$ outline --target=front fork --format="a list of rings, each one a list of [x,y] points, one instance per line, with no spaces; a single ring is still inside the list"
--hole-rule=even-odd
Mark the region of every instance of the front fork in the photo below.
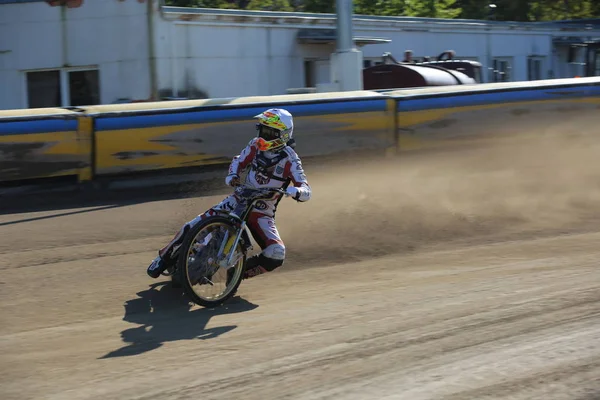
[[[239,258],[234,261],[233,258],[235,254],[235,250],[240,242],[242,234],[245,232],[246,226],[246,222],[242,221],[237,232],[235,236],[229,236],[230,232],[228,229],[225,233],[225,237],[224,237],[217,256],[218,261],[218,265],[223,268],[228,269],[233,265],[239,261]]]

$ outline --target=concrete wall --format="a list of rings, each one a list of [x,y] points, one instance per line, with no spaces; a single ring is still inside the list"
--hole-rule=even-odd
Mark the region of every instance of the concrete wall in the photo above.
[[[314,60],[314,83],[326,83],[329,79],[329,57],[335,50],[334,44],[301,44],[296,37],[301,29],[335,29],[334,15],[324,14],[246,12],[223,10],[195,10],[167,7],[162,9],[156,23],[159,87],[171,96],[204,95],[208,97],[228,97],[283,94],[288,88],[305,87],[305,60]],[[483,21],[422,20],[406,18],[354,16],[354,36],[389,38],[390,43],[372,44],[361,47],[364,58],[374,60],[389,51],[400,60],[405,49],[411,49],[416,57],[435,56],[448,49],[456,50],[457,56],[476,60],[482,63],[484,68],[492,67],[487,58],[509,61],[510,81],[528,81],[528,57],[538,57],[542,62],[538,79],[573,77],[581,73],[580,68],[567,65],[567,51],[554,51],[552,37],[563,34],[558,26],[550,24],[487,24]],[[569,36],[590,37],[594,32],[581,30],[568,31]]]
[[[303,58],[307,56],[328,58],[331,49],[314,46],[307,50],[296,45],[295,38],[296,30],[283,28],[278,29],[261,27],[230,27],[222,25],[209,26],[163,22],[159,20],[156,26],[158,35],[157,46],[159,90],[163,96],[189,96],[190,92],[202,93],[207,97],[237,97],[259,95],[284,94],[287,88],[304,86]]]
[[[55,68],[60,71],[66,89],[67,72],[75,68],[99,69],[100,91],[100,103],[112,103],[119,98],[148,99],[150,91],[148,32],[146,14],[147,4],[131,1],[104,0],[100,1],[85,1],[80,8],[52,7],[44,2],[0,5],[0,98],[0,109],[27,108],[26,71]],[[69,106],[67,90],[63,90],[63,103],[58,106]]]

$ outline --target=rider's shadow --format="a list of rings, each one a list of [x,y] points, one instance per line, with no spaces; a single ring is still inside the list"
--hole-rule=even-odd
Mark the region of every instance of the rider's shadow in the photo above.
[[[214,309],[201,308],[191,311],[192,305],[181,289],[175,289],[171,287],[169,282],[162,282],[151,285],[149,289],[136,294],[140,297],[126,301],[124,320],[141,326],[122,330],[121,336],[126,345],[99,358],[122,357],[136,355],[159,348],[166,342],[179,340],[202,339],[211,339],[235,329],[236,325],[221,326],[207,329],[206,326],[211,317],[219,315],[249,311],[259,307],[239,297],[234,297],[223,305]]]

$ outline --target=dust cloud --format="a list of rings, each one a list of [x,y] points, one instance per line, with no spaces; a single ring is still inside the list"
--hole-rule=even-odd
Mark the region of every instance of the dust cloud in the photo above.
[[[299,204],[283,201],[277,214],[278,227],[288,250],[288,259],[295,264],[317,264],[345,262],[401,252],[413,251],[426,246],[461,241],[471,243],[497,239],[501,235],[506,241],[524,235],[542,234],[549,230],[567,233],[600,223],[600,135],[577,133],[568,134],[545,132],[544,135],[487,140],[481,144],[458,150],[406,152],[393,159],[353,159],[326,166],[304,166],[314,193],[310,202]]]

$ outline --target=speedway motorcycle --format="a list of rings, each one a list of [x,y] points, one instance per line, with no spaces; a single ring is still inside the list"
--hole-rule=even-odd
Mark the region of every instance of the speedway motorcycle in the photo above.
[[[171,276],[174,286],[181,286],[186,294],[194,303],[209,308],[221,305],[235,294],[242,280],[248,251],[252,249],[247,222],[249,216],[256,203],[261,200],[272,200],[281,195],[287,196],[286,191],[275,188],[255,188],[245,185],[239,185],[234,192],[238,199],[238,205],[231,211],[222,210],[217,214],[206,218],[187,231],[181,245],[176,251],[175,257],[176,262],[162,274],[166,276]]]

